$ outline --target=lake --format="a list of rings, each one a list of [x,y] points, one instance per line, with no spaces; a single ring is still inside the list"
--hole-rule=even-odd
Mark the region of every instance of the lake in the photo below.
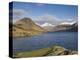
[[[30,37],[18,38],[13,38],[13,50],[14,52],[27,51],[34,50],[42,48],[50,47],[56,45],[58,45],[71,50],[78,50],[78,33],[76,32],[49,32],[51,33],[46,33],[35,36]]]

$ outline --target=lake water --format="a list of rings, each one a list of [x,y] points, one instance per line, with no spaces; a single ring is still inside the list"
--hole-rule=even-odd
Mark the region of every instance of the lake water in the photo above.
[[[18,51],[28,51],[42,48],[49,47],[56,45],[59,45],[65,48],[73,50],[78,50],[78,45],[77,47],[78,43],[78,33],[76,32],[49,32],[51,33],[46,33],[35,36],[30,37],[18,38],[14,38],[13,41],[13,50],[17,52]]]

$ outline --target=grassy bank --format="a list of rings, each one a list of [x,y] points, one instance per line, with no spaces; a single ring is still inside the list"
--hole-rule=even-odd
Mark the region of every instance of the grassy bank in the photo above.
[[[54,47],[43,48],[38,50],[30,51],[19,52],[12,56],[15,58],[28,57],[33,57],[46,56],[51,56],[64,55],[70,55],[77,54],[77,51],[74,51],[66,49],[60,46],[52,46]]]
[[[36,57],[45,55],[49,50],[50,52],[50,48],[45,48],[41,49],[32,51],[25,52],[27,51],[23,52],[20,52],[15,54],[14,57]]]

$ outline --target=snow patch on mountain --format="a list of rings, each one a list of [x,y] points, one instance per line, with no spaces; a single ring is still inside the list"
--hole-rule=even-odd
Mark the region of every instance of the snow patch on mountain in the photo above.
[[[50,26],[54,27],[55,25],[49,23],[45,23],[41,25],[43,27]]]
[[[77,22],[74,21],[72,22],[63,22],[59,25],[72,25]]]

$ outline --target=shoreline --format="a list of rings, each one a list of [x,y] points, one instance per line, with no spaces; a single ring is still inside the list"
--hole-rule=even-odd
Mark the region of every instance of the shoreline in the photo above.
[[[51,47],[38,49],[39,50],[27,51],[19,52],[15,53],[13,57],[33,57],[46,56],[52,56],[65,55],[71,55],[78,54],[78,51],[76,51],[70,50],[60,46],[54,45],[56,46]]]

